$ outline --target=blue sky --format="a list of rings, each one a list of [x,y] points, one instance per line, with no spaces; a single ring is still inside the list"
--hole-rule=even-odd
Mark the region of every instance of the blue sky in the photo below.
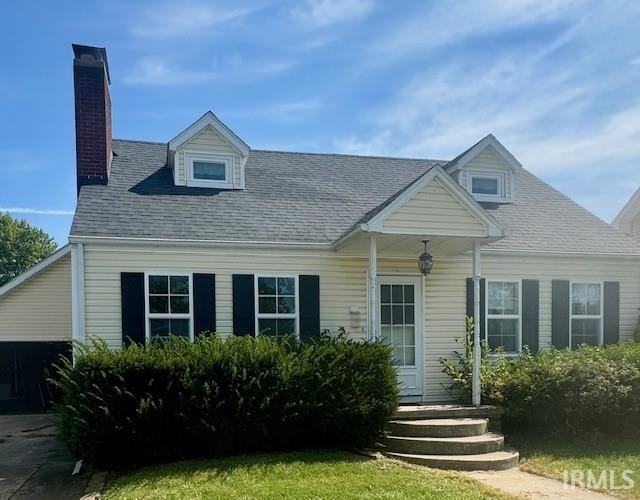
[[[45,229],[60,243],[66,242],[75,202],[75,164],[71,42],[107,47],[111,73],[114,126],[116,138],[167,141],[210,108],[253,148],[335,152],[449,159],[492,131],[526,167],[607,221],[612,219],[640,182],[640,2],[498,0],[442,2],[352,0],[268,1],[175,1],[41,2],[0,0],[4,20],[0,43],[0,207]]]

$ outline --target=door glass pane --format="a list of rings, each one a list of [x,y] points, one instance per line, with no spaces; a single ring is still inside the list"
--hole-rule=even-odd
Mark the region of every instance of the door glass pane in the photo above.
[[[380,286],[381,304],[387,304],[391,302],[391,286],[389,285],[382,285]]]
[[[393,326],[392,329],[392,342],[394,346],[403,346],[404,344],[404,330],[403,326]]]
[[[384,325],[390,325],[391,323],[391,306],[389,305],[382,305],[381,308],[381,324]]]
[[[404,318],[405,324],[411,325],[415,323],[414,312],[414,306],[412,305],[405,305],[405,320]]]
[[[405,353],[404,364],[414,366],[415,364],[415,348],[413,347],[406,347],[404,353]]]
[[[415,286],[398,283],[380,285],[380,314],[381,336],[383,340],[393,346],[394,363],[398,366],[415,366],[416,349],[415,314]]]
[[[415,344],[415,330],[413,326],[405,326],[404,329],[404,342],[406,346],[414,346]]]
[[[392,304],[392,321],[394,325],[403,324],[403,306],[394,304],[393,306]]]
[[[381,335],[383,342],[387,344],[391,344],[391,327],[389,326],[383,326],[385,325],[381,326]]]

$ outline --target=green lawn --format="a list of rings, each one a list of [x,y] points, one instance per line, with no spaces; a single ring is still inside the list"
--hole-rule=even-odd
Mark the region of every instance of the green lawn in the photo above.
[[[558,438],[536,438],[531,434],[525,437],[518,435],[508,436],[509,444],[519,450],[521,455],[521,468],[530,472],[562,480],[565,470],[583,470],[592,469],[597,476],[604,470],[609,471],[614,470],[620,484],[624,482],[620,477],[620,471],[629,470],[633,471],[632,477],[635,481],[635,487],[630,490],[607,490],[608,493],[625,498],[631,498],[640,499],[640,440],[607,437],[593,440],[574,440]]]
[[[302,452],[236,457],[214,460],[187,461],[144,468],[110,479],[104,497],[109,500],[143,499],[219,499],[235,498],[252,499],[361,499],[378,498],[401,499],[504,499],[509,498],[474,481],[454,474],[402,465],[385,459],[376,460],[345,452],[331,451],[310,451]]]

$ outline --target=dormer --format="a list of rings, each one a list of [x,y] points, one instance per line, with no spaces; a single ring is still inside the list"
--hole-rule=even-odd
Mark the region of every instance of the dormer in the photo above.
[[[199,119],[169,142],[169,166],[173,172],[175,184],[179,186],[219,189],[244,189],[244,167],[250,151],[250,147],[232,131],[209,110]]]
[[[508,203],[513,202],[514,184],[514,171],[522,166],[515,158],[493,135],[490,134],[444,166],[446,170],[455,178],[462,187],[466,190],[479,202]]]

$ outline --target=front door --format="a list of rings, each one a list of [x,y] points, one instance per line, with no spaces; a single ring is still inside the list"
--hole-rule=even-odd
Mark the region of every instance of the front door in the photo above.
[[[394,362],[396,366],[401,396],[423,396],[423,343],[422,320],[422,281],[421,277],[385,276],[379,276],[379,282],[380,312],[379,317],[379,329],[382,340],[393,347]]]

